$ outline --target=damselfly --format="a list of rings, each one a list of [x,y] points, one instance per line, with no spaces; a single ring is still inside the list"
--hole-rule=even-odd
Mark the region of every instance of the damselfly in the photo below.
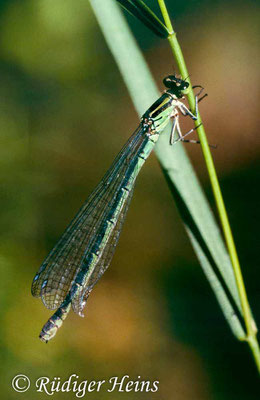
[[[179,140],[185,140],[180,130],[179,123],[179,111],[184,115],[189,115],[192,119],[197,120],[197,96],[195,116],[181,101],[189,86],[187,82],[171,75],[164,79],[164,83],[167,89],[162,95],[144,114],[138,127],[117,156],[112,165],[96,188],[88,198],[67,228],[53,249],[42,264],[32,283],[32,296],[40,297],[47,308],[57,310],[43,327],[39,338],[46,343],[54,336],[72,308],[74,312],[82,316],[87,299],[94,286],[108,267],[110,263],[117,244],[122,227],[132,195],[136,178],[141,168],[151,152],[161,133],[172,117],[174,121],[172,129],[171,143],[176,130]]]

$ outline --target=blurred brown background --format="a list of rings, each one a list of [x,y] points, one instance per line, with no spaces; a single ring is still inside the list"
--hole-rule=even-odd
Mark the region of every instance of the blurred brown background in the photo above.
[[[246,345],[233,338],[194,255],[167,186],[154,155],[147,162],[138,179],[135,192],[118,247],[110,268],[95,288],[88,302],[84,320],[72,313],[54,340],[46,346],[37,339],[42,326],[51,314],[30,292],[31,281],[40,264],[87,196],[98,182],[123,144],[138,124],[138,119],[116,66],[100,32],[87,0],[16,0],[1,0],[0,5],[0,35],[1,229],[0,252],[1,274],[1,320],[0,331],[1,353],[1,399],[35,399],[34,381],[40,376],[61,377],[62,382],[74,372],[81,379],[106,379],[127,374],[135,381],[139,375],[143,379],[160,381],[159,391],[155,393],[121,393],[93,392],[85,395],[92,399],[112,399],[239,400],[259,398],[259,384],[252,358]],[[258,224],[259,218],[259,73],[259,1],[174,1],[168,0],[168,4],[193,83],[202,84],[210,96],[201,103],[200,109],[211,143],[219,145],[214,155],[241,262],[250,301],[256,320],[260,325],[259,254]],[[163,77],[175,70],[167,41],[160,40],[133,18],[127,18],[161,89]],[[214,207],[200,147],[186,145],[209,198]],[[12,390],[10,381],[18,373],[26,374],[33,381],[30,390],[21,396]],[[54,398],[75,399],[74,393],[57,393]],[[156,10],[156,1],[146,1]],[[37,394],[38,399],[48,395]]]

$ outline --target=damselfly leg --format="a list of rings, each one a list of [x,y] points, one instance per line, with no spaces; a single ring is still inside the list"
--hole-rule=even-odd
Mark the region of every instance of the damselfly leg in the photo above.
[[[179,115],[176,113],[177,114],[173,116],[174,119],[170,136],[170,143],[171,145],[179,141],[186,142],[184,143],[189,143],[200,144],[200,140],[186,139],[184,138],[186,137],[196,130],[198,127],[202,125],[203,124],[200,124],[196,127],[191,129],[187,132],[184,134],[182,134],[179,123]],[[202,100],[207,96],[207,94],[203,95],[200,99],[199,97],[203,91],[204,89],[201,85],[196,85],[191,88],[200,88],[200,92],[195,95],[195,110],[194,115],[188,108],[185,104],[181,102],[175,107],[179,109],[179,111],[185,116],[189,116],[195,121],[197,120],[198,110],[198,103]],[[176,131],[178,137],[174,141],[174,137]],[[210,145],[210,147],[216,147],[211,145]]]

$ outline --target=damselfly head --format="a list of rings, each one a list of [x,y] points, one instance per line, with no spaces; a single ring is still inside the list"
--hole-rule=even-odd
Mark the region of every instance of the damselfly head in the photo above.
[[[186,81],[176,77],[175,75],[170,75],[165,78],[164,78],[163,82],[166,88],[170,89],[171,94],[173,94],[178,98],[182,98],[187,92],[188,87],[189,89],[189,83]]]

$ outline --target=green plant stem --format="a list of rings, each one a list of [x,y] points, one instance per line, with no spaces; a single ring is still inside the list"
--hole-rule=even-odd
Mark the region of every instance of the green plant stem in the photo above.
[[[213,160],[208,143],[204,127],[199,112],[198,114],[198,118],[195,124],[198,134],[206,164],[216,204],[225,239],[233,268],[243,312],[247,333],[246,339],[251,349],[259,372],[260,372],[260,351],[256,336],[257,330],[255,323],[252,317],[248,300],[241,270],[237,253],[231,229],[217,176]],[[188,81],[191,89],[187,96],[188,101],[191,111],[195,112],[195,98],[190,80],[189,75],[181,49],[171,23],[169,16],[164,0],[158,0],[162,15],[164,19],[167,29],[171,32],[168,38],[173,54],[182,78]]]

